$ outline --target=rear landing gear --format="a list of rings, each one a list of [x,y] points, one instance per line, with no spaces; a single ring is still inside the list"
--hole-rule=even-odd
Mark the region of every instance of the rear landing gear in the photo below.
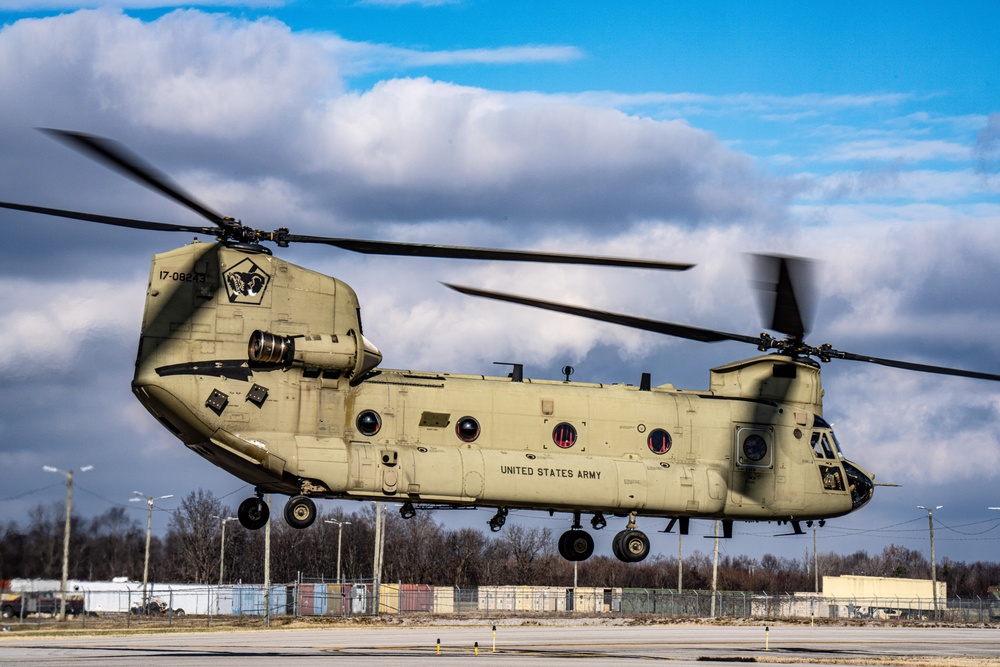
[[[287,502],[284,508],[284,515],[286,522],[292,527],[298,529],[303,529],[308,527],[313,524],[317,516],[317,512],[315,504],[309,497],[300,495],[291,497]]]
[[[619,560],[629,563],[639,562],[645,559],[650,551],[650,542],[646,534],[636,528],[636,511],[629,514],[629,521],[625,529],[616,534],[612,543],[612,551]]]
[[[645,533],[636,529],[626,529],[617,533],[612,543],[612,550],[615,556],[623,562],[632,563],[643,561],[648,555],[650,550],[650,543],[648,538]]]
[[[269,518],[269,510],[268,506],[261,497],[258,496],[245,499],[240,505],[237,514],[240,524],[245,528],[251,530],[257,530],[265,526]]]

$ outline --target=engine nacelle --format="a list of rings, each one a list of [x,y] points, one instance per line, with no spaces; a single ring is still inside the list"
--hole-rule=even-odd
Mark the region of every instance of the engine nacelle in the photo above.
[[[377,366],[382,360],[381,352],[368,339],[352,330],[345,335],[315,334],[287,336],[257,330],[251,335],[248,346],[248,356],[251,363],[291,366],[295,364],[307,367],[341,371],[351,378],[361,377]]]

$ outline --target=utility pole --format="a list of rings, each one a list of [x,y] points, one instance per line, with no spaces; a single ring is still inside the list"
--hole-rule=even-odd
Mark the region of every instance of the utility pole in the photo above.
[[[338,525],[337,560],[337,572],[336,581],[338,585],[341,584],[341,559],[342,533],[343,525],[350,525],[351,522],[332,520],[325,520],[325,523]]]
[[[222,517],[214,514],[213,517],[219,519],[221,524],[220,564],[219,586],[223,586],[224,574],[224,564],[225,542],[225,535],[226,525],[229,521],[236,520],[238,517]]]
[[[67,490],[66,513],[64,531],[63,558],[62,566],[61,589],[60,620],[66,621],[66,603],[69,562],[72,498],[73,471],[64,471],[51,466],[43,466],[43,471],[66,474],[67,480]],[[90,470],[94,467],[89,465],[79,469],[81,473]]]
[[[683,536],[679,528],[678,533],[678,581],[677,586],[679,595],[683,593],[683,553],[682,540]]]
[[[148,497],[139,491],[134,491],[135,498],[129,498],[130,502],[140,502],[145,499],[148,506],[144,566],[142,604],[143,614],[148,614],[148,601],[147,594],[148,574],[150,550],[151,532],[151,519],[153,502],[157,500],[172,498],[173,494],[157,497]]]
[[[934,545],[934,534],[933,511],[936,509],[940,509],[944,506],[937,506],[930,508],[918,505],[918,509],[922,509],[928,512],[930,543],[931,575],[932,578],[934,619],[936,620],[938,615],[938,595],[936,573],[935,548]]]
[[[717,575],[718,571],[719,534],[719,520],[714,521],[714,545],[713,560],[712,583],[712,592],[710,616],[714,618],[716,614]]]

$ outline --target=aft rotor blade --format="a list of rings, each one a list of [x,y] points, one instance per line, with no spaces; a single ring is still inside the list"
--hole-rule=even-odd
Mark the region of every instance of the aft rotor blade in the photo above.
[[[562,304],[502,293],[444,283],[447,287],[466,295],[486,298],[518,304],[587,318],[652,332],[703,342],[737,341],[756,345],[760,344],[760,338],[659,321]]]
[[[835,350],[826,350],[825,354],[832,358],[860,361],[901,369],[930,373],[996,381],[1000,381],[1000,375],[975,371],[945,367],[876,357]]]
[[[289,242],[302,242],[326,244],[351,251],[366,254],[503,261],[517,261],[562,264],[574,264],[682,271],[692,268],[695,264],[673,263],[651,260],[511,250],[380,241],[350,239],[288,234],[283,239]]]
[[[217,213],[198,201],[179,186],[172,182],[170,178],[153,167],[119,143],[110,139],[94,135],[58,129],[40,128],[44,132],[59,140],[92,159],[126,175],[197,213],[217,226],[225,228],[231,225],[232,221]]]
[[[4,208],[40,214],[117,226],[156,231],[176,231],[200,234],[215,235],[219,233],[219,229],[212,227],[202,227],[145,221],[135,219],[125,218],[28,205],[6,202],[0,202],[0,208]]]

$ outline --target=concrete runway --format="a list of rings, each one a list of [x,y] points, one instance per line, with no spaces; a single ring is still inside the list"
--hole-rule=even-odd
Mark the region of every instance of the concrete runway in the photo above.
[[[913,665],[971,667],[975,665],[1000,665],[1000,628],[844,627],[777,625],[765,632],[765,626],[657,625],[625,626],[567,624],[497,626],[495,653],[491,626],[354,627],[350,628],[201,632],[152,635],[77,637],[0,638],[0,664],[21,666],[140,665],[144,667],[211,664],[248,666],[311,665],[464,664],[474,660],[483,664],[524,666],[560,664],[609,665],[630,661],[660,661],[679,666],[778,663],[789,665],[837,664],[842,665]]]

